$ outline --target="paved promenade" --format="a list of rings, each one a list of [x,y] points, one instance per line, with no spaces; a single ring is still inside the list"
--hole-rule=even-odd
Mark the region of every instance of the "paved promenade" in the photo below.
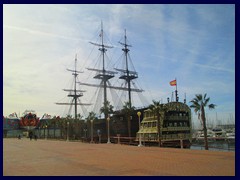
[[[34,140],[24,139],[20,140],[16,139],[3,139],[3,175],[6,176],[235,176],[235,152],[225,152],[198,150],[149,147],[142,147],[112,144],[90,144],[78,142],[72,142],[48,140]]]

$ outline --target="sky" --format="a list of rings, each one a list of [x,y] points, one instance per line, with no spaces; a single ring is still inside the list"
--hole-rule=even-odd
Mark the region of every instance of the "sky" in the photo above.
[[[77,56],[77,69],[84,72],[78,75],[79,82],[92,83],[94,74],[85,68],[96,67],[100,62],[98,48],[88,42],[97,42],[102,22],[106,43],[111,45],[115,48],[108,49],[106,62],[109,69],[119,65],[122,54],[122,47],[118,42],[123,40],[125,28],[128,42],[130,45],[130,56],[135,69],[138,73],[138,78],[135,82],[138,88],[145,90],[141,96],[133,95],[133,105],[138,108],[151,104],[153,100],[158,100],[163,103],[167,103],[167,97],[171,98],[176,86],[170,86],[169,82],[176,78],[179,99],[182,103],[186,93],[187,105],[198,94],[208,93],[206,97],[210,97],[210,102],[217,105],[215,111],[206,109],[207,123],[235,123],[235,5],[229,4],[188,4],[150,4],[111,4],[107,5],[70,4],[37,4],[3,4],[3,115],[7,116],[14,112],[21,115],[26,109],[34,109],[40,118],[44,113],[63,116],[68,112],[67,107],[56,105],[55,102],[69,102],[68,94],[61,89],[70,88],[73,77],[67,69],[74,69],[74,58]],[[80,102],[96,104],[96,88],[84,86],[77,87],[86,91]],[[193,125],[199,126],[199,121],[193,110]],[[93,110],[93,105],[86,108],[88,112]],[[110,82],[122,83],[116,78]],[[94,82],[99,85],[99,80]]]

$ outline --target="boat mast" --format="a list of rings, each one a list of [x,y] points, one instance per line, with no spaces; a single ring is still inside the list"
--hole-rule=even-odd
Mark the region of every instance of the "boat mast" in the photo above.
[[[84,94],[81,94],[77,95],[76,90],[76,79],[78,75],[76,71],[77,61],[77,55],[76,53],[75,60],[75,66],[73,76],[74,74],[74,94],[73,98],[75,102],[74,106],[75,108],[75,119],[77,119],[77,101],[78,97],[82,96]]]
[[[83,93],[81,93],[86,91],[81,90],[77,90],[77,85],[76,87],[78,73],[83,73],[81,72],[76,70],[77,62],[77,54],[75,57],[75,63],[74,70],[68,69],[67,70],[73,73],[71,74],[74,75],[74,89],[64,89],[62,90],[67,91],[69,92],[68,97],[72,97],[72,102],[70,103],[55,103],[58,105],[70,105],[70,106],[74,105],[74,110],[75,108],[74,115],[76,120],[77,118],[77,105],[90,105],[92,104],[83,103],[79,103],[77,102],[79,97],[83,96]],[[73,102],[74,100],[74,104]],[[71,107],[70,108],[71,110]]]
[[[97,75],[93,77],[100,80],[101,78],[101,82],[99,85],[95,84],[93,84],[78,82],[81,85],[83,85],[95,87],[99,87],[104,89],[104,106],[106,109],[107,101],[107,88],[119,90],[128,91],[130,107],[132,105],[131,100],[131,92],[141,92],[144,90],[135,88],[131,88],[131,80],[138,78],[137,72],[129,70],[128,61],[129,51],[128,47],[132,46],[127,44],[126,29],[125,32],[125,39],[124,43],[118,42],[125,47],[121,50],[123,50],[125,54],[126,69],[121,69],[113,68],[116,70],[122,73],[122,74],[119,78],[119,79],[123,79],[127,82],[128,86],[127,88],[125,87],[120,87],[112,86],[108,80],[114,77],[118,72],[114,71],[110,71],[105,69],[105,54],[107,50],[107,48],[112,48],[114,47],[110,46],[104,44],[103,35],[103,26],[101,22],[101,31],[99,36],[101,37],[101,42],[100,44],[91,42],[90,43],[96,46],[98,46],[101,48],[97,49],[101,52],[102,58],[102,69],[86,68],[89,70],[98,72],[97,73]],[[105,118],[107,118],[107,114],[105,114]]]
[[[98,50],[100,50],[103,58],[102,60],[103,60],[102,72],[103,72],[102,80],[104,87],[104,107],[106,110],[107,100],[107,83],[108,79],[112,78],[115,76],[110,77],[106,76],[105,65],[105,57],[104,59],[105,53],[107,50],[104,45],[103,42],[103,25],[101,21],[101,35],[100,33],[101,39],[101,43],[102,41],[101,48]],[[105,114],[105,118],[108,118],[106,117],[107,115]]]
[[[130,107],[132,107],[131,94],[132,89],[131,88],[131,81],[134,79],[138,78],[138,76],[137,72],[133,71],[129,71],[128,61],[129,51],[131,51],[127,48],[132,46],[128,44],[127,43],[126,29],[125,28],[124,43],[120,42],[119,43],[125,47],[121,50],[124,52],[125,58],[126,69],[125,70],[123,69],[118,69],[114,68],[118,71],[122,72],[122,74],[119,78],[119,79],[123,79],[127,82],[127,86],[129,103]],[[143,91],[141,90],[137,90],[141,92]]]
[[[127,45],[126,28],[125,30],[125,34],[124,38],[125,40],[124,49],[121,50],[123,50],[125,54],[126,64],[126,69],[127,77],[129,77],[128,62],[128,57],[127,59],[129,50],[127,47],[129,45]],[[128,78],[126,80],[128,84],[128,91],[129,99],[130,109],[132,105],[131,100],[131,82],[130,84],[131,80],[132,79]]]
[[[96,71],[99,73],[93,78],[100,79],[101,81],[100,85],[92,85],[84,83],[82,84],[86,85],[102,87],[103,85],[104,95],[104,107],[106,110],[107,102],[107,84],[108,80],[114,77],[114,73],[115,74],[117,73],[113,71],[109,71],[105,69],[105,54],[107,50],[107,48],[112,48],[114,47],[110,46],[104,44],[103,35],[104,37],[103,28],[103,24],[101,21],[101,31],[99,36],[101,37],[101,44],[99,44],[91,42],[90,43],[96,46],[98,46],[101,48],[97,49],[101,52],[102,60],[102,70],[97,69],[87,68],[89,70]],[[105,117],[106,119],[108,115],[108,114],[104,113]]]

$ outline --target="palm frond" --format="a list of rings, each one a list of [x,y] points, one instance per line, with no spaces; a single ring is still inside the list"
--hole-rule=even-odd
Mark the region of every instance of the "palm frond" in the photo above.
[[[214,104],[210,104],[209,106],[208,104],[208,108],[211,110],[216,108],[214,107],[218,106]]]
[[[205,100],[207,95],[207,93],[205,93],[204,96],[203,100]]]
[[[210,100],[209,96],[208,98],[204,100],[203,105],[206,106],[207,106],[207,105]]]
[[[200,110],[201,109],[194,109],[194,112],[197,114]]]
[[[202,94],[197,94],[196,97],[197,101],[202,101],[203,97],[202,98]]]

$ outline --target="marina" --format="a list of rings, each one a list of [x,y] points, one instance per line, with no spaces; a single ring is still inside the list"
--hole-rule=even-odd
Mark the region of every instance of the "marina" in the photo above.
[[[234,143],[225,141],[219,141],[215,142],[209,142],[209,150],[212,151],[223,151],[228,152],[226,151],[231,151],[235,152],[235,141]],[[205,149],[204,144],[204,142],[200,143],[194,142],[196,143],[192,143],[190,149],[197,150],[203,150]]]

